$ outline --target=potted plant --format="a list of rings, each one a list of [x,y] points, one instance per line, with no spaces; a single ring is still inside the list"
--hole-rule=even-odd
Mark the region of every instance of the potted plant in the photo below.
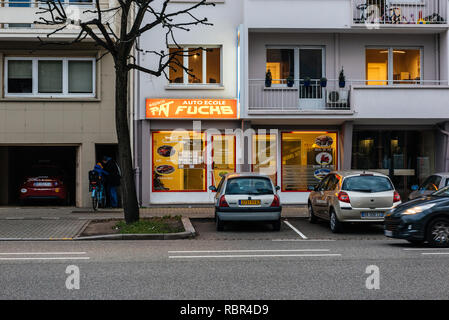
[[[286,80],[287,80],[287,86],[289,87],[293,87],[294,83],[294,79],[292,75],[289,75]]]
[[[320,85],[323,89],[324,88],[327,86],[327,81],[329,80],[325,77],[322,77],[320,80]]]
[[[265,83],[265,87],[271,87],[272,81],[272,75],[270,69],[268,69],[267,73],[266,71]]]
[[[309,77],[305,77],[304,80],[304,87],[310,87],[311,83],[311,78]]]
[[[339,79],[339,86],[340,88],[344,88],[345,86],[345,77],[343,67],[341,71],[340,70]]]

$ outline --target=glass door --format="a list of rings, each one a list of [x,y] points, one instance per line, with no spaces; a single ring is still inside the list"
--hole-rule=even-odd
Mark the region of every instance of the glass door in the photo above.
[[[299,48],[299,80],[301,78],[299,90],[299,107],[302,109],[320,109],[325,107],[323,90],[320,85],[320,80],[323,76],[324,63],[324,56],[323,58],[324,50],[321,48]]]
[[[212,147],[210,156],[212,161],[209,168],[210,185],[217,187],[224,175],[228,173],[232,173],[236,171],[236,137],[233,135],[210,135],[210,142]]]

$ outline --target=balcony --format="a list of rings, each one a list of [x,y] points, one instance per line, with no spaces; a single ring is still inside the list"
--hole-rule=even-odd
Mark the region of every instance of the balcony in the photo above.
[[[381,27],[386,25],[391,26],[395,26],[399,25],[413,27],[434,27],[440,25],[447,25],[448,0],[416,0],[404,1],[382,0],[352,0],[353,20],[353,25],[357,25],[372,28]]]
[[[340,88],[338,80],[327,80],[326,84],[322,83],[319,79],[312,79],[308,81],[304,79],[296,79],[288,87],[286,79],[277,79],[273,80],[271,86],[268,87],[264,80],[258,79],[253,79],[249,81],[249,104],[248,113],[255,114],[280,113],[341,113],[346,113],[351,110],[349,97],[350,91],[349,87]]]
[[[417,119],[442,118],[449,118],[449,109],[447,103],[449,99],[449,86],[448,81],[428,80],[397,80],[393,81],[377,80],[354,80],[346,81],[344,88],[340,88],[338,80],[328,80],[326,87],[321,86],[320,80],[315,79],[305,86],[303,78],[295,80],[293,86],[288,87],[285,80],[273,80],[271,87],[267,87],[264,80],[254,80],[249,80],[248,109],[248,115],[258,116],[269,115],[324,115],[347,116],[355,119],[372,118],[398,119],[409,118]]]

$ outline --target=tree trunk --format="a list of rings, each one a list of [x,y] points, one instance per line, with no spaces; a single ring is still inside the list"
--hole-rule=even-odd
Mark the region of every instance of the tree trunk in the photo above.
[[[115,93],[116,127],[118,143],[119,162],[122,174],[121,179],[121,186],[123,198],[122,200],[123,204],[125,221],[128,224],[135,222],[139,220],[139,210],[133,169],[130,137],[128,123],[128,110],[127,106],[128,90],[128,71],[125,64],[121,65],[118,58],[115,66],[116,78]]]

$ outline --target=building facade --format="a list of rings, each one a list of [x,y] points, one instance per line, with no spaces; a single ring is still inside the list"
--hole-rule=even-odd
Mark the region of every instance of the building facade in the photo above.
[[[217,184],[224,173],[234,171],[253,171],[268,174],[280,188],[280,196],[284,203],[305,204],[308,186],[317,184],[328,171],[339,169],[362,169],[379,171],[389,175],[402,196],[407,197],[412,185],[421,184],[428,175],[440,171],[448,171],[449,91],[448,81],[449,65],[448,0],[300,0],[296,1],[226,0],[214,1],[217,6],[200,8],[197,15],[207,17],[214,25],[194,28],[189,32],[176,32],[177,42],[184,48],[204,47],[200,53],[182,59],[182,63],[193,71],[195,78],[180,70],[170,70],[168,79],[139,74],[135,79],[135,159],[137,183],[141,205],[165,203],[211,203],[214,195],[207,187]],[[166,44],[158,29],[141,37],[141,46],[153,50],[175,50],[175,43]],[[139,54],[140,63],[149,66],[157,62],[150,55]],[[175,1],[174,7],[187,7],[191,1]]]
[[[59,42],[67,41],[67,45],[42,45],[37,37],[45,38],[55,28],[32,23],[37,20],[38,3],[33,0],[20,1],[0,1],[0,85],[2,89],[0,95],[0,198],[0,205],[17,205],[21,186],[30,168],[41,166],[52,166],[61,172],[68,194],[63,204],[89,207],[91,201],[88,189],[88,171],[92,169],[96,160],[105,155],[115,156],[117,140],[115,131],[114,84],[115,80],[113,62],[110,56],[100,57],[104,54],[92,43],[87,40],[78,44],[69,44],[78,35],[79,29],[71,28],[56,34],[51,38]],[[73,2],[68,0],[64,5],[85,9],[94,5],[92,1]]]

